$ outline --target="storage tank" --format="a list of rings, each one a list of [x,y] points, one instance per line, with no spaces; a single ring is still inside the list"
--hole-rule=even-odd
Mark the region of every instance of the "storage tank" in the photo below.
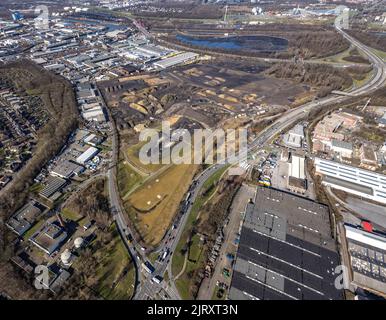
[[[72,255],[70,250],[68,249],[66,249],[66,251],[65,249],[61,255],[61,260],[64,265],[69,265],[71,262]]]
[[[81,248],[84,242],[84,241],[82,237],[79,237],[74,240],[74,245],[76,249]]]

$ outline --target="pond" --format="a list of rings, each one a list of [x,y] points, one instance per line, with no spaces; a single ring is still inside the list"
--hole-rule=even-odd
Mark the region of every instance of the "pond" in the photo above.
[[[183,35],[179,34],[180,35],[176,35],[176,39],[182,43],[198,47],[209,49],[218,49],[230,51],[259,52],[270,52],[283,51],[287,49],[288,45],[288,40],[282,38],[270,36],[264,36],[260,35],[248,36],[208,37],[196,37]]]

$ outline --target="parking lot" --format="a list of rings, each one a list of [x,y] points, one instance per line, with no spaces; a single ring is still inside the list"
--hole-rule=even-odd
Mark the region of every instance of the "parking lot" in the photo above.
[[[246,185],[242,185],[233,202],[229,216],[227,225],[224,229],[224,240],[219,253],[219,259],[217,260],[217,264],[211,278],[205,278],[201,286],[198,296],[198,300],[219,299],[225,299],[231,282],[232,269],[236,255],[242,222],[245,206],[249,199],[254,197],[255,192],[255,188]]]

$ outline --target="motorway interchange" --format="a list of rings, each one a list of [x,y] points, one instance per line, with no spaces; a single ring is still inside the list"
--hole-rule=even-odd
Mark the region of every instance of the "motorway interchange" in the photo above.
[[[136,271],[136,281],[134,299],[140,300],[147,299],[153,299],[157,293],[163,299],[180,299],[172,277],[171,266],[172,256],[180,238],[193,204],[199,194],[201,187],[213,174],[228,164],[216,164],[209,167],[196,178],[190,189],[190,198],[184,208],[184,212],[167,233],[156,251],[162,257],[149,268],[148,253],[131,236],[131,231],[119,198],[116,181],[116,170],[118,147],[116,127],[111,123],[113,135],[113,154],[112,165],[108,172],[108,184],[110,201],[114,217],[122,239],[135,265]],[[361,87],[350,90],[347,96],[332,95],[322,99],[305,104],[295,109],[290,110],[283,114],[279,119],[259,133],[258,137],[248,146],[248,154],[242,155],[243,160],[247,159],[250,153],[261,148],[280,132],[304,118],[312,109],[324,107],[332,104],[341,103],[351,98],[367,94],[380,88],[386,83],[386,67],[384,61],[380,58],[369,48],[347,34],[343,29],[336,25],[336,29],[355,47],[368,57],[374,69],[374,74],[371,79]],[[169,275],[169,283],[161,280],[166,271]]]

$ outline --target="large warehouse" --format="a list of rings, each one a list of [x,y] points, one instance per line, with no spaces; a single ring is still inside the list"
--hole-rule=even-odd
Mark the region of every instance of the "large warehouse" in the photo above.
[[[229,296],[230,300],[242,300],[246,299],[261,300],[306,300],[343,299],[343,292],[335,288],[334,284],[336,276],[334,272],[336,267],[340,264],[335,241],[332,237],[328,207],[305,198],[286,192],[270,188],[258,187],[254,202],[247,204],[234,268]]]
[[[350,263],[352,271],[354,283],[360,286],[374,291],[381,294],[386,295],[386,234],[379,233],[364,230],[358,226],[356,226],[345,224],[345,228],[346,240],[350,257]]]
[[[190,52],[185,52],[171,57],[160,60],[154,63],[154,67],[155,66],[159,68],[164,69],[183,63],[189,62],[195,59],[198,55],[198,54]]]
[[[92,159],[94,157],[99,153],[99,149],[94,147],[90,147],[76,159],[76,162],[82,165],[83,165],[88,161]]]
[[[365,198],[382,203],[386,204],[386,176],[384,175],[365,170],[359,168],[346,165],[336,162],[318,158],[315,158],[315,163],[316,173],[323,176],[323,184]]]

